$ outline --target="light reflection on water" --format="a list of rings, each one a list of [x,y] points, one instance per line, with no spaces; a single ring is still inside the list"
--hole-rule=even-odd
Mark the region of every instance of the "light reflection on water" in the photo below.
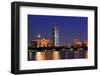
[[[45,51],[32,52],[28,52],[28,59],[29,61],[34,60],[38,60],[36,61],[43,60],[52,60],[65,59],[73,59],[84,58],[88,58],[88,51],[75,51],[71,52],[67,51],[55,51],[47,50]]]
[[[60,56],[58,51],[54,51],[52,52],[52,51],[49,51],[49,52],[36,52],[35,60],[51,60],[52,58],[53,60],[57,60],[60,59]],[[31,57],[33,57],[31,56]],[[31,59],[33,59],[31,58]]]
[[[60,56],[58,51],[53,51],[53,59],[56,60],[60,59]]]
[[[45,52],[36,52],[36,58],[34,59],[39,60],[45,60]]]

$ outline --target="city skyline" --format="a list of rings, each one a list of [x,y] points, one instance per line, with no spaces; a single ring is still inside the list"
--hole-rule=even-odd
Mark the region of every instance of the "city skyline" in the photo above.
[[[49,39],[51,42],[52,38],[52,34],[51,30],[52,32],[51,28],[56,24],[59,28],[59,37],[60,37],[59,39],[60,45],[67,45],[65,44],[71,45],[73,39],[77,37],[78,39],[79,37],[80,41],[84,41],[82,40],[87,39],[87,30],[88,32],[87,28],[88,30],[87,25],[88,24],[87,21],[88,23],[87,19],[88,21],[87,17],[76,17],[72,16],[74,17],[70,16],[51,16],[35,15],[28,15],[28,42],[30,43],[32,39],[37,37],[37,35],[41,35],[43,39],[44,38]]]

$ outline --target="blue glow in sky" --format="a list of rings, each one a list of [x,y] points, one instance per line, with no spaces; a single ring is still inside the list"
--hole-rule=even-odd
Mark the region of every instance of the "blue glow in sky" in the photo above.
[[[73,39],[77,37],[78,38],[82,41],[85,39],[87,39],[88,35],[88,18],[86,17],[68,16],[49,16],[45,15],[47,16],[41,15],[28,15],[28,42],[32,42],[30,41],[38,36],[36,35],[39,35],[40,34],[42,38],[45,38],[51,40],[52,36],[51,30],[55,23],[59,28],[60,44],[60,45],[64,45],[66,44],[71,45]]]

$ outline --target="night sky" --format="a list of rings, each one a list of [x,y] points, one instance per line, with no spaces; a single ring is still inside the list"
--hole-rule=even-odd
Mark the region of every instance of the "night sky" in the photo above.
[[[68,16],[50,16],[44,15],[46,16],[42,15],[28,15],[28,43],[30,43],[33,38],[34,40],[37,36],[38,35],[40,34],[42,38],[45,38],[51,40],[52,36],[51,30],[55,23],[59,28],[60,44],[61,45],[66,45],[64,44],[71,45],[73,39],[77,37],[78,38],[82,41],[85,39],[87,39],[88,35],[87,36],[88,32],[88,18],[86,17]]]

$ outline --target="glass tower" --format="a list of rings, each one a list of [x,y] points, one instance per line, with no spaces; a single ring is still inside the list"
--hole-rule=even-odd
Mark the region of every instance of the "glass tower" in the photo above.
[[[52,45],[55,46],[59,46],[59,30],[57,25],[55,24],[52,29]]]

